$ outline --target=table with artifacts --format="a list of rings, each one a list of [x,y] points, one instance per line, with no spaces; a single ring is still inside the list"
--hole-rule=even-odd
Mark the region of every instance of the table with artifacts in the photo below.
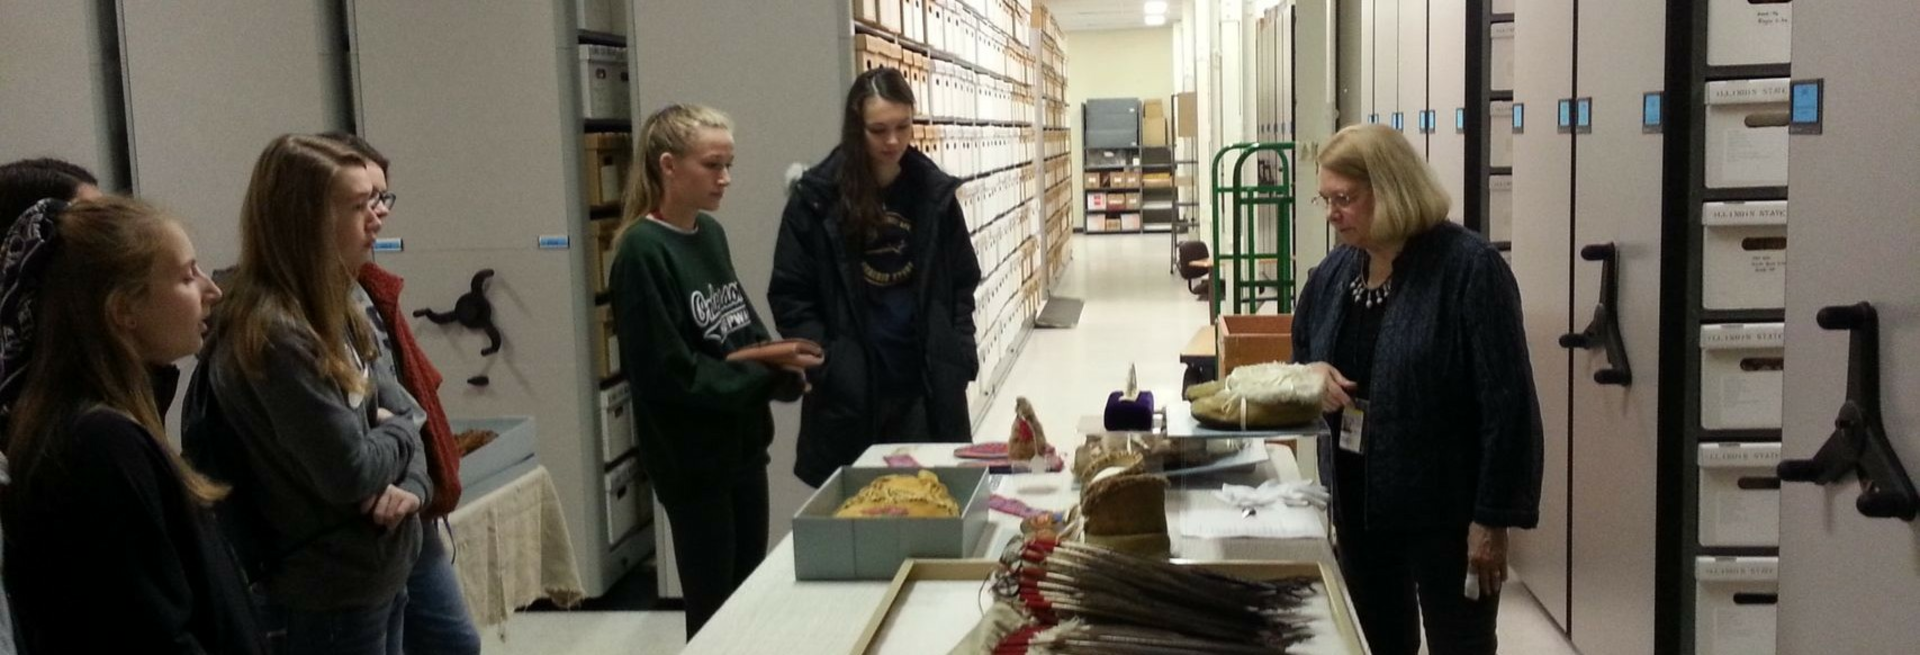
[[[683,653],[902,653],[980,653],[1186,652],[1201,653],[1365,653],[1365,649],[1327,537],[1324,490],[1301,476],[1300,449],[1326,435],[1318,413],[1318,393],[1275,392],[1304,372],[1243,366],[1240,378],[1186,389],[1184,399],[1155,409],[1152,394],[1128,387],[1109,398],[1106,415],[1084,418],[1073,436],[1049,441],[1032,408],[1021,398],[1007,441],[966,444],[886,444],[873,446],[853,465],[838,471],[795,516],[794,527]]]

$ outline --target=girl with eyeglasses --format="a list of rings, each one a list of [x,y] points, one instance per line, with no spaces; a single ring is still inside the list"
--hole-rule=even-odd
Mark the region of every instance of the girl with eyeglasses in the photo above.
[[[131,199],[107,197],[73,203],[48,199],[33,206],[8,230],[0,263],[0,412],[13,481],[3,494],[7,538],[6,581],[18,614],[24,653],[265,653],[242,575],[209,510],[228,490],[195,470],[168,444],[163,423],[179,374],[173,363],[200,349],[210,308],[222,291],[200,271],[191,242],[177,221],[151,206]]]
[[[221,420],[237,434],[238,453],[197,453],[194,458],[227,456],[242,475],[232,502],[243,503],[263,536],[249,568],[258,572],[267,627],[287,654],[400,654],[407,579],[421,548],[422,528],[416,512],[433,498],[420,432],[426,416],[383,360],[368,316],[354,301],[357,275],[385,218],[390,199],[376,183],[372,163],[346,146],[318,137],[287,135],[271,141],[257,161],[241,212],[242,254],[226,300],[214,309],[211,338],[197,372],[218,412],[203,414],[190,393],[189,421]]]
[[[420,516],[425,523],[421,552],[408,578],[403,637],[408,655],[479,655],[481,644],[440,530],[435,529],[459,504],[462,491],[459,478],[460,451],[437,394],[443,378],[418,345],[399,303],[405,280],[371,261],[360,264],[353,293],[356,305],[367,317],[380,353],[374,362],[396,378],[425,412],[426,421],[420,429],[431,486],[432,502],[423,505]],[[347,146],[369,162],[367,168],[375,188],[367,209],[385,220],[392,210],[397,196],[389,190],[390,160],[365,140],[353,134],[335,132],[319,135]]]

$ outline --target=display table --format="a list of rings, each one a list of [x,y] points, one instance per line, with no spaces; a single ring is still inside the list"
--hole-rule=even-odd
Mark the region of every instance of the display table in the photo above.
[[[794,580],[794,545],[790,535],[779,542],[756,571],[688,645],[683,654],[762,653],[775,649],[784,655],[849,653],[889,592],[890,581],[804,582]],[[1324,529],[1315,537],[1291,539],[1193,539],[1180,536],[1179,516],[1189,508],[1224,505],[1207,490],[1175,488],[1169,492],[1167,507],[1175,557],[1199,561],[1251,560],[1335,562]],[[1078,498],[1069,473],[1032,473],[991,477],[995,492],[1043,509],[1066,509]],[[856,462],[857,466],[885,466],[884,457],[904,452],[925,466],[953,465],[958,461],[951,453],[958,444],[889,444],[872,447]],[[1293,480],[1301,476],[1291,448],[1283,444],[1265,444],[1270,458],[1249,473],[1266,479]],[[993,511],[990,528],[975,549],[976,556],[985,558],[1018,534],[1018,518]],[[954,624],[938,634],[915,635],[931,640],[948,639],[955,625],[962,634],[980,617],[981,608],[971,603],[955,601]],[[925,653],[944,653],[953,644],[926,642]]]
[[[1189,386],[1216,379],[1218,375],[1217,362],[1217,327],[1211,323],[1198,329],[1180,353],[1179,361],[1187,367],[1183,380],[1183,386]]]
[[[483,628],[505,623],[512,612],[545,597],[566,608],[578,603],[585,596],[556,490],[545,466],[536,466],[508,483],[483,495],[465,500],[449,517],[455,571],[474,624]]]

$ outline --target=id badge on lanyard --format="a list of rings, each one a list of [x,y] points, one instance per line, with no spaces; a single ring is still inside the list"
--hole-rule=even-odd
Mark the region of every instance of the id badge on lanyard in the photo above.
[[[1369,405],[1368,401],[1356,398],[1342,412],[1340,437],[1338,444],[1340,449],[1355,454],[1364,455],[1364,426]]]

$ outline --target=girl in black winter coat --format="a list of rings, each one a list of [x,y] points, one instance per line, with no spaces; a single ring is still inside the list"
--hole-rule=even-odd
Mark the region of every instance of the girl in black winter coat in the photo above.
[[[6,581],[17,608],[23,653],[264,653],[242,575],[208,510],[227,490],[193,470],[165,440],[163,417],[179,374],[172,363],[199,350],[211,305],[222,293],[198,268],[191,243],[176,222],[137,200],[105,198],[72,204],[47,199],[28,211],[8,233],[0,259],[0,408],[13,482],[5,491]]]
[[[915,97],[897,69],[881,68],[859,75],[848,94],[840,146],[798,181],[784,211],[768,298],[776,325],[784,337],[807,339],[826,347],[826,364],[810,373],[812,392],[804,398],[795,474],[817,488],[837,467],[850,464],[871,444],[897,442],[968,442],[972,436],[965,389],[979,371],[974,319],[975,295],[981,273],[955,192],[961,184],[911,145]]]

